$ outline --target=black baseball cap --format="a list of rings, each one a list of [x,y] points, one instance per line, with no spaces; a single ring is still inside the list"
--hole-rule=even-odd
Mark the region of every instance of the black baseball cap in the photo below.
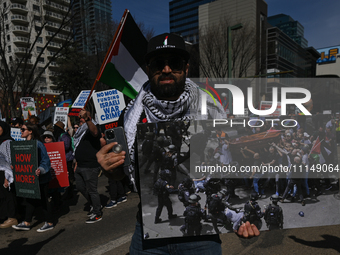
[[[184,57],[185,60],[188,61],[190,57],[190,53],[186,50],[185,45],[184,39],[180,36],[176,34],[172,33],[165,33],[154,37],[149,40],[147,50],[147,54],[145,55],[145,59],[147,63],[148,63],[151,58],[158,54],[167,53],[174,53],[179,54]]]

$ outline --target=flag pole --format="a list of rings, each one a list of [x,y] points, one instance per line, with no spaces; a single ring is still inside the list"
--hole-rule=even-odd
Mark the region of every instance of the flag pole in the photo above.
[[[319,143],[313,146],[308,156],[310,156],[310,155],[315,147],[319,145],[320,143],[321,145],[321,142],[325,139],[322,139]],[[319,139],[319,136],[318,137]]]
[[[129,12],[129,10],[127,9],[125,9],[124,13],[116,31],[113,39],[107,52],[103,62],[95,80],[90,93],[88,97],[84,106],[84,110],[85,109],[90,99],[97,82],[98,82],[104,70],[104,68],[109,60],[110,60],[111,53],[113,50],[115,44],[124,24],[126,19]]]

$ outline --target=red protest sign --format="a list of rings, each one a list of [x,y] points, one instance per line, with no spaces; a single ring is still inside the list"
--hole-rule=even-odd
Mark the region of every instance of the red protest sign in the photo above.
[[[54,188],[65,187],[69,186],[68,174],[67,169],[67,164],[66,160],[64,142],[54,142],[52,143],[46,143],[44,144],[45,146],[50,159],[51,165],[52,170],[51,168],[52,179],[49,184],[49,188]]]

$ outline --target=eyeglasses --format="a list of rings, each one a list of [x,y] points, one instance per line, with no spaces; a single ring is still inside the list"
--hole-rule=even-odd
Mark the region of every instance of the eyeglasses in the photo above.
[[[158,58],[149,63],[149,65],[148,65],[152,73],[153,72],[162,71],[165,65],[168,65],[172,71],[182,71],[185,65],[185,60],[182,58],[178,56],[176,57],[171,57],[167,59],[163,58]]]
[[[21,128],[21,132],[24,132],[29,129]]]
[[[74,126],[74,130],[75,129],[79,128],[79,126]]]

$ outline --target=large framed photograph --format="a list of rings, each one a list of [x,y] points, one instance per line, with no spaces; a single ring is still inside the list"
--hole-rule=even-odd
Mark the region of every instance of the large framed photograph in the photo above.
[[[143,229],[144,239],[151,239],[223,233],[231,233],[237,230],[242,222],[249,221],[260,230],[284,229],[339,224],[340,201],[333,197],[337,189],[339,175],[334,115],[323,114],[302,119],[299,115],[282,120],[285,125],[275,125],[264,118],[256,118],[247,116],[233,117],[222,123],[214,120],[200,121],[181,121],[138,124],[138,165],[140,180]],[[246,123],[246,125],[230,125],[230,122],[237,123]],[[298,125],[288,124],[295,119]],[[320,126],[326,127],[321,131]]]

